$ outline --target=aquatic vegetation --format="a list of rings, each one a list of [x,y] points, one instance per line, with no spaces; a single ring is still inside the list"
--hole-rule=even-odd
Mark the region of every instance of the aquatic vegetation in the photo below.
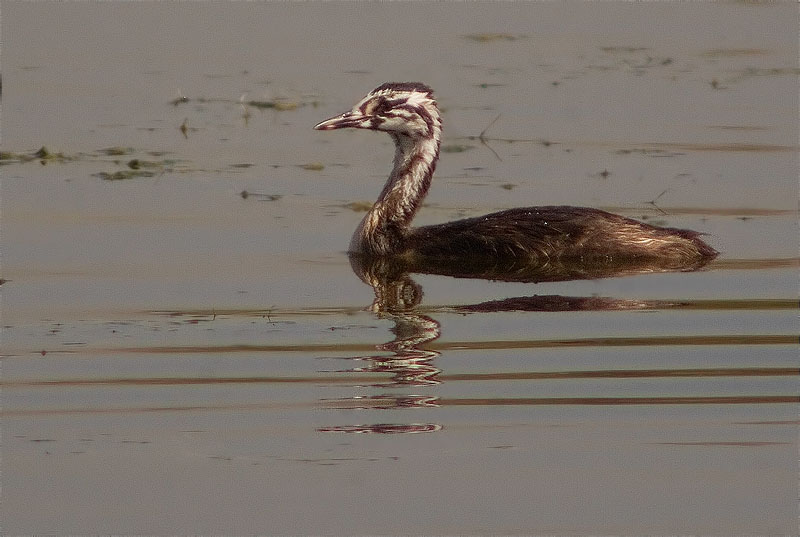
[[[76,157],[68,156],[61,152],[52,152],[43,146],[36,151],[29,153],[5,151],[0,151],[0,164],[23,163],[33,161],[38,161],[42,164],[46,164],[49,162],[62,162],[72,160]]]
[[[177,163],[179,162],[175,159],[149,160],[134,158],[124,162],[121,160],[113,160],[112,163],[118,166],[125,166],[127,169],[118,170],[113,172],[98,172],[91,175],[107,181],[116,181],[140,178],[152,177],[158,174],[174,171]],[[161,153],[159,152],[150,152],[151,155]],[[130,153],[135,151],[130,147]]]
[[[315,171],[320,171],[324,169],[324,165],[322,163],[316,162],[312,162],[314,163],[308,163],[299,165],[302,169],[306,170]]]
[[[41,146],[38,150],[31,152],[0,151],[0,165],[21,164],[32,162],[38,162],[44,165],[50,163],[97,163],[110,164],[124,168],[119,170],[95,172],[90,175],[109,181],[115,181],[154,176],[161,173],[174,171],[179,161],[173,158],[167,158],[156,160],[152,160],[141,158],[122,159],[113,157],[130,156],[137,154],[136,148],[115,146],[98,149],[91,152],[70,154],[50,151],[46,146]],[[163,157],[167,152],[161,151],[150,151],[143,153],[153,157]]]

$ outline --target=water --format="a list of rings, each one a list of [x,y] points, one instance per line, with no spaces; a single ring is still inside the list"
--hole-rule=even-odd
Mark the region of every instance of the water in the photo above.
[[[671,4],[59,4],[3,3],[3,151],[16,153],[2,168],[3,334],[3,533],[57,533],[534,534],[797,533],[797,10],[793,4]],[[410,275],[424,293],[415,307],[393,312],[371,307],[376,294],[354,274],[344,251],[361,216],[359,206],[376,198],[393,154],[388,137],[368,132],[315,133],[313,124],[344,110],[385,80],[422,80],[435,88],[445,119],[445,149],[420,225],[529,204],[589,205],[665,225],[701,230],[723,255],[702,271],[532,284]],[[64,158],[29,158],[43,146]]]

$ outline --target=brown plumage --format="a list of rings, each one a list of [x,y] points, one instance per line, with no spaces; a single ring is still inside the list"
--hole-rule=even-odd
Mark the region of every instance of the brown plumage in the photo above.
[[[553,206],[518,208],[437,225],[413,228],[411,222],[429,188],[439,155],[441,132],[441,117],[431,88],[419,83],[386,83],[373,90],[349,111],[316,125],[315,129],[359,128],[387,132],[392,137],[396,147],[393,169],[378,199],[357,228],[350,245],[350,253],[371,257],[390,256],[410,266],[463,263],[475,267],[502,266],[519,268],[528,265],[540,267],[552,263],[617,263],[651,261],[672,270],[697,268],[715,257],[718,253],[698,237],[700,233],[688,230],[658,227],[596,209],[566,206]]]

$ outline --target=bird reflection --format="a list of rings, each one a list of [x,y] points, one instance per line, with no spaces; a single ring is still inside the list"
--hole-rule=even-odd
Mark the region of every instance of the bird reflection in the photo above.
[[[666,259],[647,257],[616,258],[612,256],[601,258],[595,257],[585,260],[578,258],[548,258],[532,260],[525,258],[499,258],[477,257],[469,259],[460,258],[454,259],[438,258],[424,259],[417,257],[387,256],[370,256],[362,254],[350,254],[350,262],[355,273],[365,282],[375,287],[373,283],[383,284],[397,280],[410,273],[438,275],[460,278],[480,279],[496,281],[530,283],[573,281],[670,272],[693,272],[701,269],[714,259],[709,257],[686,260]]]
[[[388,256],[369,256],[350,254],[350,260],[354,273],[374,290],[374,299],[368,309],[379,319],[392,321],[394,338],[390,341],[376,346],[377,354],[347,358],[360,364],[340,372],[390,374],[390,378],[369,385],[384,389],[404,389],[407,393],[352,397],[324,401],[328,407],[343,409],[388,409],[438,407],[438,397],[408,391],[439,385],[441,371],[431,363],[440,353],[423,347],[441,336],[440,323],[418,310],[423,298],[423,289],[410,276],[411,272],[503,281],[529,282],[533,283],[593,279],[663,272],[684,272],[700,270],[706,263],[694,261],[682,264],[645,259],[639,261],[628,259],[621,264],[610,259],[603,263],[560,262],[533,266],[529,263],[515,265],[513,261],[491,262],[482,259],[471,265],[460,260],[458,264],[447,264],[438,261],[434,264],[410,266],[402,260]],[[600,311],[650,309],[675,305],[675,302],[646,300],[548,295],[534,295],[509,298],[467,305],[451,306],[446,310],[468,313],[515,311],[561,312],[566,311]],[[427,423],[397,424],[379,423],[325,427],[317,429],[322,432],[375,433],[387,434],[433,432],[442,429],[441,424]]]

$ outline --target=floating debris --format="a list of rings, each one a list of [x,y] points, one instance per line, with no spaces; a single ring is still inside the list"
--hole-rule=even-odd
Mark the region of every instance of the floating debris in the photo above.
[[[174,106],[176,106],[180,104],[188,103],[189,99],[179,90],[178,91],[178,97],[177,97],[169,103],[173,105]]]
[[[92,175],[107,181],[116,181],[125,180],[142,177],[152,177],[156,174],[154,172],[142,170],[121,170],[113,173],[103,172],[99,172]]]
[[[288,110],[292,110],[298,108],[298,103],[287,101],[280,101],[276,100],[268,101],[261,101],[251,100],[244,103],[255,108],[265,109]]]
[[[4,151],[0,151],[0,164],[10,164],[24,162],[26,162],[37,159],[33,155]]]
[[[127,166],[133,170],[137,170],[141,168],[163,168],[166,163],[171,161],[165,161],[159,162],[153,161],[149,161],[137,159],[133,159],[127,162]]]
[[[53,157],[52,156],[52,155],[45,146],[43,146],[33,154],[34,157],[42,159],[49,158]]]
[[[323,170],[325,166],[321,163],[317,162],[313,163],[308,163],[299,165],[302,169],[306,170],[315,171],[319,171]]]
[[[33,157],[43,162],[47,161],[58,160],[56,161],[72,160],[65,156],[62,152],[54,153],[50,151],[43,145],[40,149],[33,153]]]
[[[133,153],[133,148],[127,147],[123,147],[115,146],[99,150],[99,153],[110,156],[118,156],[127,155]]]
[[[52,161],[58,161],[60,162],[73,160],[75,157],[67,156],[62,152],[54,153],[49,150],[43,145],[40,149],[31,153],[23,153],[4,151],[0,151],[0,164],[22,163],[37,160],[43,164]]]
[[[267,194],[254,192],[250,192],[244,189],[240,194],[243,199],[247,199],[252,196],[262,201],[277,201],[281,199],[284,195],[274,194]]]
[[[169,169],[178,162],[173,159],[168,159],[156,161],[134,158],[126,161],[112,157],[131,154],[137,151],[133,148],[127,147],[111,147],[99,149],[86,153],[81,152],[71,155],[66,155],[61,152],[53,152],[43,145],[39,150],[29,153],[22,153],[6,151],[0,153],[0,164],[24,163],[35,161],[45,164],[52,162],[62,163],[75,162],[100,162],[106,164],[112,163],[118,166],[124,166],[128,169],[112,173],[102,172],[91,175],[107,180],[119,180],[137,177],[149,177],[155,174],[151,171],[144,171],[150,169],[159,172]],[[166,154],[164,152],[154,151],[147,153],[154,156]]]

